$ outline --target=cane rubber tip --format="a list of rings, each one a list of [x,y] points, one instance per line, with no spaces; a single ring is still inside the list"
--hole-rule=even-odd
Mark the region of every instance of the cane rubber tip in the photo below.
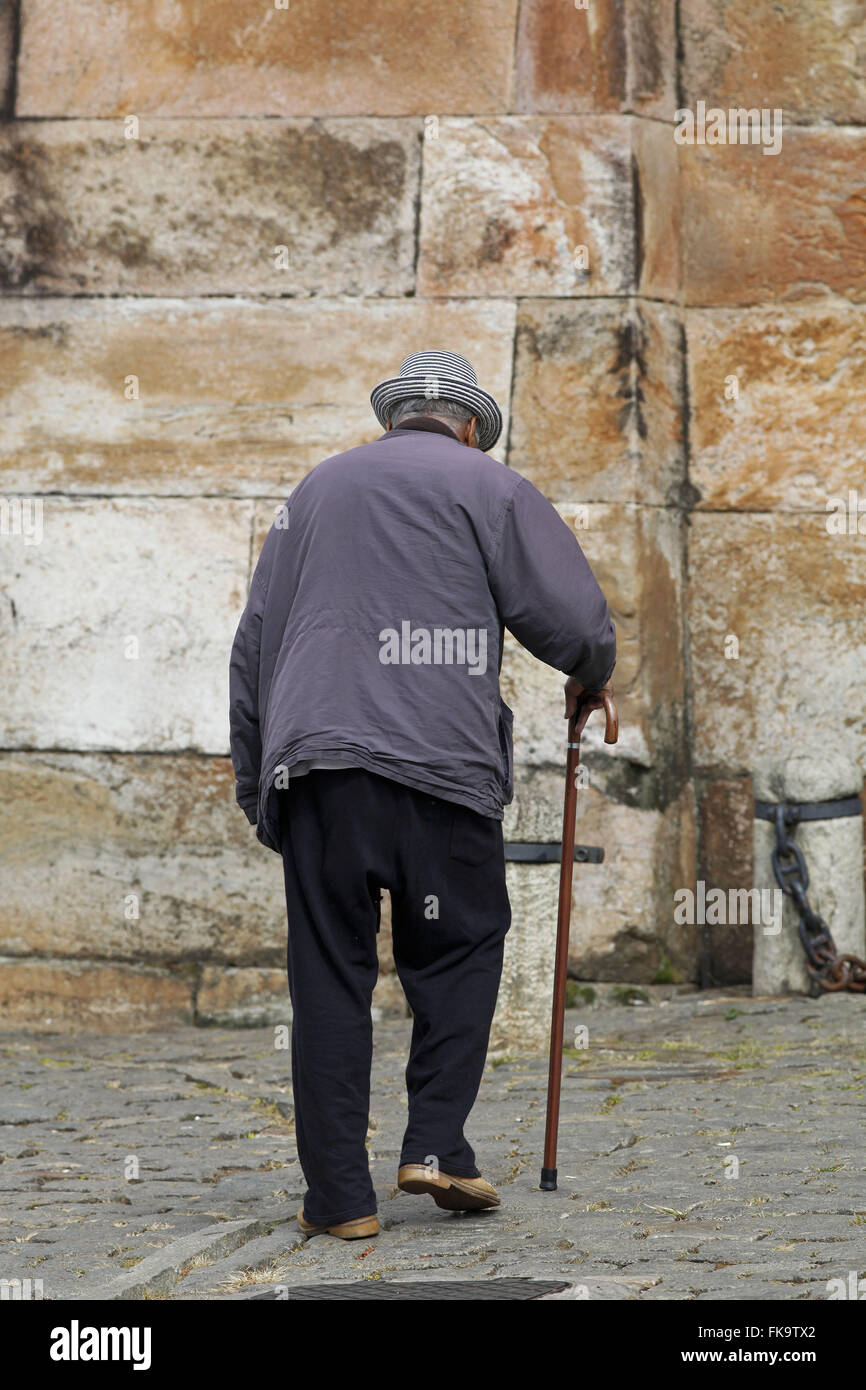
[[[553,1191],[557,1189],[557,1168],[550,1169],[542,1168],[541,1172],[540,1189],[546,1191]]]

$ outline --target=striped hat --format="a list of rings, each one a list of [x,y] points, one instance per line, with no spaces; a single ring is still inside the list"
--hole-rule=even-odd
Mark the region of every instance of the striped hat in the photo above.
[[[478,387],[477,376],[470,363],[458,353],[431,350],[413,353],[403,361],[398,378],[390,378],[378,384],[371,394],[371,404],[380,424],[385,427],[396,402],[425,395],[428,399],[446,398],[464,404],[478,419],[477,440],[480,450],[489,450],[499,438],[503,424],[501,412],[494,398]]]

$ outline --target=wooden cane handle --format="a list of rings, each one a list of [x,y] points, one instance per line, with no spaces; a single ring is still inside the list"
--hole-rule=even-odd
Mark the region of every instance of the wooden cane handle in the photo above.
[[[618,740],[618,713],[612,696],[607,690],[596,693],[586,692],[578,698],[576,710],[570,722],[570,738],[577,741],[590,715],[597,706],[592,706],[590,702],[596,699],[601,699],[606,723],[604,741],[608,744],[615,744]],[[589,704],[591,708],[585,708]]]
[[[612,696],[604,690],[601,694],[605,715],[606,725],[604,741],[608,744],[615,744],[618,740],[618,713]]]

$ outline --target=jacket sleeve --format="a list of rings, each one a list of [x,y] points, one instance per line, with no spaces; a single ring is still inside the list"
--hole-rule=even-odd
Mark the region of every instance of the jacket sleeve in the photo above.
[[[248,601],[240,620],[233,643],[229,672],[229,704],[230,746],[236,784],[236,799],[252,825],[257,823],[259,786],[262,748],[259,715],[259,679],[262,621],[276,542],[276,531],[273,527],[266,538],[252,581]]]
[[[524,477],[514,489],[496,551],[488,567],[489,584],[505,626],[535,657],[575,678],[588,690],[597,691],[610,680],[616,661],[615,631],[606,601],[574,534],[549,501]]]

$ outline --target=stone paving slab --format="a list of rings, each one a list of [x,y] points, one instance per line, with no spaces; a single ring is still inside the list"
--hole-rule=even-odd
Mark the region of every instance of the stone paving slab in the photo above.
[[[558,1192],[538,1190],[546,1095],[545,1055],[491,1055],[468,1130],[484,1173],[501,1189],[502,1207],[486,1214],[454,1215],[396,1189],[396,1170],[406,1110],[403,1077],[411,1023],[402,1019],[377,1021],[369,1146],[382,1228],[377,1240],[343,1243],[326,1236],[304,1239],[293,1221],[305,1189],[295,1149],[289,1058],[279,1030],[178,1029],[163,1036],[0,1036],[0,1278],[41,1279],[44,1299],[241,1300],[309,1284],[530,1278],[566,1281],[556,1300],[826,1300],[828,1279],[866,1276],[866,1160],[862,1136],[866,1077],[866,1000],[856,996],[751,1000],[743,990],[699,992],[672,986],[643,990],[650,1002],[632,1006],[603,1002],[567,1012],[566,1041],[585,1024],[589,1046],[568,1048],[564,1061]]]

